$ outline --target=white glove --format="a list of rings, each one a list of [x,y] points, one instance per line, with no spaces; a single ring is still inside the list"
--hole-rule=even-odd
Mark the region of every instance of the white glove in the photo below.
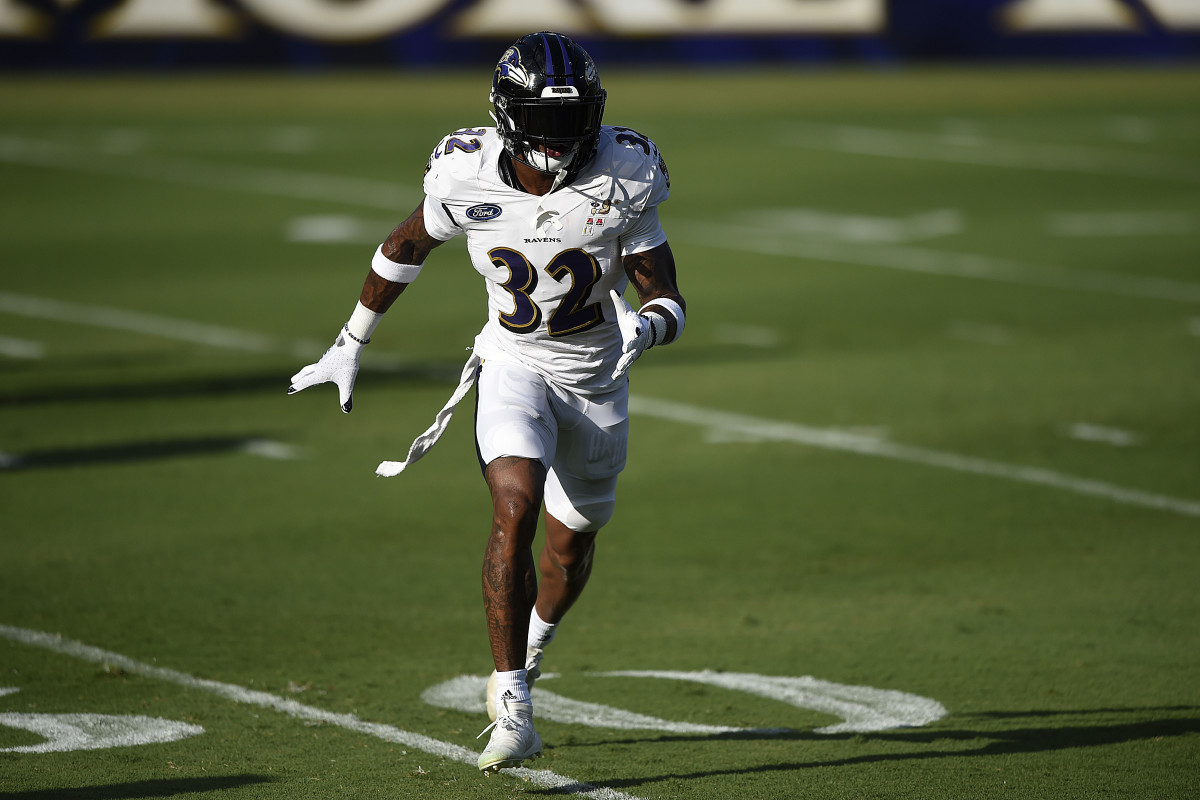
[[[311,386],[327,382],[335,382],[339,391],[339,401],[341,409],[344,413],[350,413],[353,406],[352,393],[359,367],[361,352],[366,343],[355,340],[343,329],[332,346],[328,349],[317,363],[306,366],[291,378],[291,385],[288,390],[289,396]]]
[[[622,338],[622,353],[612,374],[613,381],[618,380],[626,374],[632,365],[647,347],[651,327],[648,319],[638,313],[626,302],[621,294],[614,290],[609,291],[616,313],[616,318]]]

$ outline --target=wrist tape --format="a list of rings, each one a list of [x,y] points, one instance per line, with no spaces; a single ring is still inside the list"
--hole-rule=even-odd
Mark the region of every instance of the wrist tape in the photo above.
[[[678,339],[684,329],[685,317],[682,307],[674,300],[667,298],[660,298],[647,302],[638,312],[650,322],[651,332],[650,339],[647,348],[671,343]]]
[[[361,345],[368,344],[374,330],[383,316],[383,313],[374,312],[358,302],[350,318],[344,326],[344,330],[350,338]]]

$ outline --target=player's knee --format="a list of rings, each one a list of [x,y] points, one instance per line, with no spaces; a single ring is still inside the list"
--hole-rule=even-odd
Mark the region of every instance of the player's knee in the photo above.
[[[517,488],[500,488],[493,492],[493,503],[494,535],[519,543],[523,540],[532,538],[536,530],[541,501],[528,492]]]

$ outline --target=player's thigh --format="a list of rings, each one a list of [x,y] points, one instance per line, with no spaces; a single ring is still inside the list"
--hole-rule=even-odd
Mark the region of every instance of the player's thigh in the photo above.
[[[547,475],[545,500],[547,511],[573,531],[595,531],[608,522],[614,512],[617,480],[625,465],[628,446],[627,392],[620,392],[605,398],[599,398],[589,403],[586,411],[573,416],[560,412],[560,416],[569,418],[560,429],[553,467]]]
[[[556,448],[557,430],[547,386],[540,376],[525,368],[501,362],[488,361],[481,365],[476,386],[475,438],[481,468],[500,457],[518,457],[538,460],[547,468],[551,465]]]

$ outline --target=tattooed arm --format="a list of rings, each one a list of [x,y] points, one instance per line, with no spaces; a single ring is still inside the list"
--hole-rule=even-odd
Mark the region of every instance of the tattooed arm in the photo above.
[[[428,253],[441,242],[429,234],[424,223],[424,206],[422,202],[407,219],[395,228],[376,252],[354,311],[333,344],[319,361],[304,368],[292,377],[288,395],[317,384],[333,381],[339,389],[339,405],[343,412],[349,413],[353,406],[352,392],[359,367],[361,353],[383,315],[419,272]]]
[[[637,293],[642,306],[636,313],[617,292],[611,293],[622,337],[622,352],[612,376],[614,380],[620,379],[644,350],[673,342],[683,333],[686,304],[676,285],[676,270],[673,256],[668,243],[664,243],[648,250],[623,257],[623,266]]]

